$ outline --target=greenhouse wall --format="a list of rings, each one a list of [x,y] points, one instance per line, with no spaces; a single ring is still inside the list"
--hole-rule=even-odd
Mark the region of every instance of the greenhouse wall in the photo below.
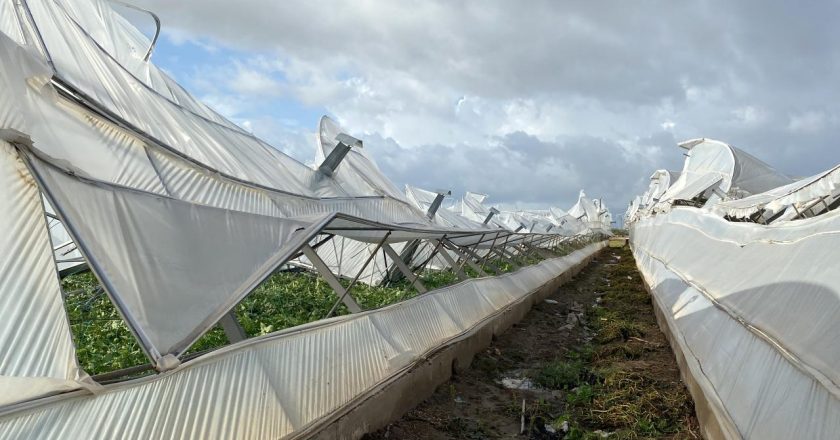
[[[424,397],[450,376],[455,358],[460,366],[468,364],[474,354],[488,344],[493,335],[521,319],[535,301],[541,300],[589,262],[607,244],[599,242],[560,258],[549,259],[505,275],[469,280],[378,310],[324,320],[238,343],[185,363],[171,371],[151,377],[106,386],[99,392],[79,391],[46,398],[7,409],[0,419],[0,438],[257,438],[290,438],[301,437],[356,438],[384,424]],[[393,392],[400,389],[411,389],[411,393]]]

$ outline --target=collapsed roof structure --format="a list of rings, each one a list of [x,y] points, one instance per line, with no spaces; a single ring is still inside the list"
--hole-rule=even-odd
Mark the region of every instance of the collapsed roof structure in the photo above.
[[[705,438],[822,439],[835,438],[840,427],[840,373],[835,342],[840,335],[835,324],[840,306],[840,280],[835,265],[840,234],[840,195],[837,166],[809,178],[794,181],[762,161],[718,140],[698,139],[679,144],[689,150],[679,177],[662,169],[654,174],[647,192],[630,205],[625,216],[636,261],[662,318],[660,324],[670,339],[685,379],[696,403]]]
[[[584,224],[586,228],[593,230],[600,230],[606,232],[610,230],[612,222],[612,215],[601,199],[589,199],[581,189],[578,200],[574,206],[568,211],[568,215]]]
[[[0,346],[0,437],[119,436],[124,426],[136,426],[136,436],[156,437],[176,431],[201,438],[205,424],[219,436],[277,437],[292,434],[412,364],[416,359],[540,287],[586,255],[545,261],[509,275],[472,280],[372,314],[364,314],[339,277],[375,284],[398,272],[425,292],[415,273],[428,264],[440,268],[466,264],[486,276],[479,264],[490,255],[506,256],[604,232],[604,207],[588,207],[583,225],[559,211],[524,215],[533,223],[525,232],[482,206],[483,197],[467,192],[458,212],[439,207],[444,195],[409,187],[402,193],[364,152],[363,144],[326,116],[319,123],[315,170],[291,158],[202,104],[150,61],[157,35],[147,39],[104,0],[0,0],[0,196],[5,211],[0,216],[2,260]],[[152,378],[105,388],[78,367],[58,274],[87,268],[94,273],[158,375]],[[308,267],[322,276],[353,315],[315,323],[305,328],[249,340],[236,335],[233,308],[276,269],[289,264]],[[232,345],[186,362],[185,352],[200,337],[217,324],[225,328]],[[182,408],[176,403],[200,391],[208,396]],[[229,412],[222,420],[208,420],[219,410]],[[205,389],[205,383],[226,384]],[[96,392],[96,399],[78,398]],[[113,409],[133,407],[116,415]]]

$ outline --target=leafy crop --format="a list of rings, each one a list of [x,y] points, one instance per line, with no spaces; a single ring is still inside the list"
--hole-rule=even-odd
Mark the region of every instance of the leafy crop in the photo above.
[[[148,363],[145,355],[129,329],[92,273],[87,272],[71,275],[62,280],[62,287],[66,294],[65,303],[80,365],[88,373],[94,375]],[[259,336],[325,318],[338,300],[330,286],[317,275],[303,271],[275,272],[242,301],[235,310],[239,322],[248,337]],[[419,294],[407,280],[403,279],[385,286],[370,286],[359,282],[352,287],[352,296],[364,310],[376,309],[414,297]],[[224,331],[217,326],[209,331],[191,346],[187,354],[215,349],[229,343]],[[442,271],[426,270],[418,277],[429,291],[459,282],[457,276],[450,270]],[[559,252],[547,251],[533,254],[528,257],[518,257],[516,263],[521,266],[539,261],[546,257],[564,255],[581,244],[561,248]],[[495,260],[491,263],[504,274],[514,268],[505,260]],[[332,314],[343,315],[349,312],[340,302]],[[478,275],[468,265],[463,269],[470,278]],[[496,273],[486,264],[485,271],[491,275]],[[349,284],[349,280],[341,280],[346,288]]]

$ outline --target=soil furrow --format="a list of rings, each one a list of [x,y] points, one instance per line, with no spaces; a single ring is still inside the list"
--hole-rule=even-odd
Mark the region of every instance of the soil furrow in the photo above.
[[[366,437],[372,439],[476,439],[529,438],[537,439],[636,438],[700,438],[691,398],[679,378],[678,368],[666,339],[657,326],[649,295],[645,291],[629,248],[607,248],[574,279],[563,286],[547,300],[535,306],[522,321],[498,337],[488,349],[477,355],[469,368],[455,373],[452,379],[437,389],[434,395],[387,427]]]

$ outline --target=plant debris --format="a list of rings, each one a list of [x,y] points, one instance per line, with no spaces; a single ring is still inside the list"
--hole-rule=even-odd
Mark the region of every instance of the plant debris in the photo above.
[[[491,347],[476,356],[470,368],[459,373],[438,389],[432,397],[383,430],[368,435],[367,439],[492,439],[515,438],[546,439],[640,439],[645,438],[700,439],[699,430],[691,398],[680,379],[677,365],[666,339],[657,326],[650,298],[644,288],[629,248],[607,248],[591,265],[551,296],[551,300],[537,304],[524,320],[497,338]],[[462,403],[456,405],[452,396],[457,395]],[[530,387],[514,386],[525,383]]]

